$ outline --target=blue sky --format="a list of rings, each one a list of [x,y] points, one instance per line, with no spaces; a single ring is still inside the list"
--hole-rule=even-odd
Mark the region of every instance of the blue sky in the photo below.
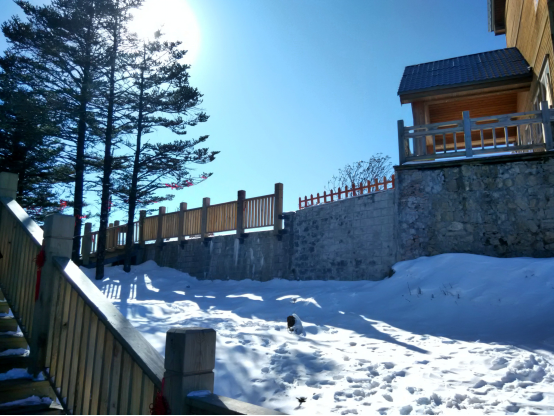
[[[209,134],[208,147],[221,152],[213,163],[199,168],[215,174],[204,183],[177,192],[174,201],[167,204],[168,211],[176,210],[180,201],[188,202],[190,208],[201,206],[203,196],[210,196],[212,204],[234,200],[238,190],[245,189],[247,198],[272,193],[276,181],[284,184],[284,207],[286,211],[298,209],[298,197],[322,192],[328,180],[344,165],[380,153],[391,156],[394,165],[398,162],[396,121],[403,118],[408,126],[412,121],[410,105],[400,106],[397,90],[405,66],[505,47],[505,37],[487,32],[487,1],[402,0],[392,1],[360,0],[156,0],[155,7],[159,21],[168,20],[166,33],[181,39],[194,57],[191,70],[191,83],[204,94],[203,108],[211,117],[209,121],[190,129],[190,137]],[[19,10],[8,0],[1,0],[0,20],[4,21]],[[151,139],[170,140],[172,135],[159,130]],[[125,213],[115,213],[111,219],[122,219]],[[185,29],[195,26],[193,35]],[[6,45],[2,38],[0,45],[2,51]]]

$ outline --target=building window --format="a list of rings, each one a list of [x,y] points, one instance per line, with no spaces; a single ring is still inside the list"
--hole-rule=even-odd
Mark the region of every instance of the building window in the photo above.
[[[554,103],[551,87],[551,76],[549,66],[548,56],[546,56],[538,81],[537,91],[535,95],[534,102],[534,106],[536,110],[540,110],[540,101],[547,101],[551,109]]]

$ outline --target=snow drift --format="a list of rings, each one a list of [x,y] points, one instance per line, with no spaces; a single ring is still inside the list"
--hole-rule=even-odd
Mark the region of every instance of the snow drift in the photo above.
[[[273,280],[265,283],[250,281],[200,281],[183,273],[148,262],[136,267],[127,275],[120,267],[106,268],[108,278],[95,283],[163,355],[165,346],[165,333],[171,326],[194,326],[213,327],[217,332],[215,393],[290,413],[385,414],[493,413],[552,413],[554,409],[554,312],[554,259],[502,259],[466,254],[446,254],[395,264],[392,278],[381,281],[297,281]],[[303,335],[288,332],[286,318],[294,313],[302,319]],[[307,397],[307,402],[299,405],[298,397]]]

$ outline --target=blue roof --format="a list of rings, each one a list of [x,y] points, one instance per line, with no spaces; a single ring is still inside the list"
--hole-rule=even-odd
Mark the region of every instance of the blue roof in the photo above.
[[[432,89],[432,90],[459,86],[466,84],[500,80],[510,78],[531,76],[531,69],[525,59],[517,48],[513,47],[464,56],[432,62],[409,66],[406,67],[399,86],[398,95]]]

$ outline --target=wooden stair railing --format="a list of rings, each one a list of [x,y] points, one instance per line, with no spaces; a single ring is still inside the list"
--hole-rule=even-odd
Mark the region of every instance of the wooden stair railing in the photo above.
[[[30,372],[33,376],[44,372],[66,412],[74,414],[148,414],[158,392],[162,391],[170,406],[169,411],[173,414],[204,414],[208,412],[218,414],[278,414],[282,413],[213,394],[216,334],[212,328],[186,328],[170,329],[167,334],[165,366],[163,358],[71,260],[74,217],[56,214],[46,217],[43,231],[16,202],[17,176],[0,171],[0,287],[30,348]],[[35,259],[42,250],[46,259],[38,280]],[[197,390],[210,391],[209,395],[202,398],[187,398],[187,393]]]

